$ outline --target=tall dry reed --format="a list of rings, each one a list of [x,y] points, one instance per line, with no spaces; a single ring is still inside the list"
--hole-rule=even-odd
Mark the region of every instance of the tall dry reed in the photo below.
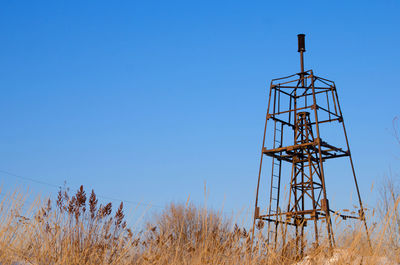
[[[266,244],[265,227],[260,225],[255,232],[256,237],[252,246],[250,238],[251,232],[232,223],[231,219],[224,217],[221,213],[194,206],[193,204],[170,204],[161,212],[151,218],[140,233],[134,234],[126,225],[122,203],[114,211],[111,203],[100,205],[93,190],[88,196],[81,186],[72,197],[67,190],[60,191],[55,202],[48,200],[43,203],[36,202],[28,210],[24,204],[24,197],[19,193],[5,194],[0,204],[0,264],[116,264],[137,264],[141,265],[154,264],[284,264],[382,264],[396,264],[400,262],[400,254],[399,245],[391,240],[396,230],[391,229],[396,210],[399,206],[399,199],[395,202],[379,223],[375,224],[370,230],[372,249],[368,244],[362,227],[341,230],[340,234],[336,234],[337,246],[332,252],[326,242],[315,248],[309,246],[302,260],[296,255],[294,240],[289,240],[283,245],[275,249]]]

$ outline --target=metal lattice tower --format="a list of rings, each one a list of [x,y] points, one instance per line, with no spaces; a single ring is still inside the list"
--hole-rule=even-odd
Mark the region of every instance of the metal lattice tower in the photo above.
[[[325,231],[331,247],[335,245],[331,217],[332,213],[345,219],[357,219],[363,222],[368,238],[368,231],[363,207],[349,145],[342,113],[340,108],[338,95],[334,82],[315,75],[312,70],[304,71],[303,53],[305,52],[305,34],[298,34],[298,50],[300,57],[301,72],[290,76],[275,79],[271,81],[260,163],[256,194],[253,228],[253,237],[256,225],[263,228],[264,221],[268,223],[267,229],[268,233],[267,238],[268,243],[277,246],[278,236],[283,247],[286,241],[288,227],[294,227],[294,238],[298,254],[302,255],[305,247],[305,228],[308,223],[313,223],[313,232],[314,242],[317,246],[323,229]],[[345,215],[330,209],[325,184],[324,164],[329,160],[344,157],[349,160],[359,203],[358,215]],[[271,161],[271,173],[269,183],[269,198],[267,197],[268,208],[260,210],[260,187],[263,183],[262,171],[267,156]],[[325,141],[322,129],[326,125],[341,129],[344,137],[342,144],[331,144]],[[290,178],[288,197],[284,206],[281,197],[282,177]],[[290,174],[282,175],[282,167],[285,162],[291,169]],[[326,228],[322,228],[317,225],[320,220],[324,220]]]

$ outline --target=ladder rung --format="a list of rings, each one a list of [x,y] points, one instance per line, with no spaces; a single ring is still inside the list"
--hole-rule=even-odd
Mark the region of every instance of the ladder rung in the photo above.
[[[278,178],[280,176],[278,175],[273,174],[273,176]]]
[[[279,165],[279,163],[274,163],[274,165]]]

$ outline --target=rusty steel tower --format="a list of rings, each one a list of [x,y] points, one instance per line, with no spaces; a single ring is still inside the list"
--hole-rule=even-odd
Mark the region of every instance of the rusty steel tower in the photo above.
[[[362,221],[368,237],[368,231],[363,207],[349,145],[336,87],[334,82],[315,75],[312,70],[304,71],[305,34],[298,34],[298,51],[300,55],[300,72],[286,77],[273,79],[270,86],[268,103],[256,193],[253,229],[253,237],[256,226],[262,228],[267,222],[267,242],[276,247],[278,238],[281,246],[285,245],[288,229],[293,229],[292,240],[295,244],[297,253],[301,255],[305,247],[305,228],[308,226],[315,244],[318,245],[321,237],[326,235],[331,247],[335,245],[331,216],[339,216],[345,219],[357,219]],[[350,161],[351,172],[358,198],[359,207],[358,214],[345,215],[331,209],[328,202],[325,177],[324,166],[329,160],[346,157]],[[341,143],[332,143],[325,138],[325,134],[331,133],[335,128],[340,130],[341,138],[336,133],[334,139],[343,138]],[[282,198],[281,186],[284,179],[288,181],[286,199]],[[262,169],[266,167],[268,161],[269,170],[266,177],[262,177]],[[265,208],[260,208],[261,194],[265,194]],[[286,176],[282,170],[285,164],[288,169]],[[319,220],[326,224],[318,226]]]

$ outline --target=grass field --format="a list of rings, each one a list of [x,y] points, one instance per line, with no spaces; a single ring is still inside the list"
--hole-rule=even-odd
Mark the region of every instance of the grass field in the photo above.
[[[399,231],[398,198],[392,203],[388,202],[387,209],[383,213],[378,222],[372,226],[370,231],[372,248],[369,247],[363,230],[357,228],[343,229],[336,233],[337,247],[332,251],[324,241],[316,248],[308,247],[303,258],[296,256],[294,246],[289,239],[287,244],[276,249],[269,248],[265,241],[263,229],[255,231],[256,239],[252,246],[250,237],[251,232],[232,223],[230,219],[216,212],[196,207],[190,204],[171,204],[153,218],[153,222],[147,224],[143,231],[135,233],[127,226],[122,204],[114,209],[111,204],[100,205],[94,192],[87,194],[81,187],[73,196],[64,191],[59,192],[57,201],[38,202],[30,205],[30,210],[23,211],[24,199],[23,195],[16,192],[12,194],[5,194],[0,204],[0,264],[7,264],[178,264],[333,264],[400,264]]]

